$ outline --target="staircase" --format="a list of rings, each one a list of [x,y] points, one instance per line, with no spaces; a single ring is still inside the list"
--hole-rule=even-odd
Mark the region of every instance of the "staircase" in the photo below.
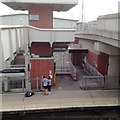
[[[14,64],[12,65],[25,65],[25,56],[23,55],[24,53],[24,51],[20,51],[20,53],[18,53],[14,60]]]

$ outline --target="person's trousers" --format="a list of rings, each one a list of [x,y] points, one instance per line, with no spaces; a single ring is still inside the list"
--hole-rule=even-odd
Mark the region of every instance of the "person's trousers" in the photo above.
[[[48,92],[51,92],[51,86],[48,85]]]

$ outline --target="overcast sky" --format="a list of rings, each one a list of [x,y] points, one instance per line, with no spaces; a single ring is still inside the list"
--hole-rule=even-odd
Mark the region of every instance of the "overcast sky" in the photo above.
[[[96,20],[98,16],[107,14],[118,13],[118,3],[120,0],[84,0],[84,11],[83,10],[84,16],[84,22],[93,21],[91,20]],[[54,17],[67,18],[81,20],[82,12],[82,2],[83,0],[78,0],[78,5],[77,5],[73,8],[70,10],[66,12],[54,12]],[[9,14],[19,13],[23,13],[25,12],[15,11],[5,5],[4,6],[1,2],[0,5],[0,15]]]

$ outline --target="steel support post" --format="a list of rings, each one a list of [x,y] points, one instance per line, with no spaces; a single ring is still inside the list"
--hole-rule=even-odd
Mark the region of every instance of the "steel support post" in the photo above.
[[[6,77],[4,77],[4,91],[7,92],[8,90],[8,78]]]
[[[22,90],[24,93],[24,79],[22,79]]]
[[[37,91],[39,91],[38,82],[38,76],[37,79]]]
[[[29,41],[29,28],[26,27],[24,30],[25,46],[25,74],[26,72],[25,76],[26,90],[29,91],[31,90],[31,85],[29,77],[30,77],[30,58],[29,45],[30,44]]]
[[[0,95],[2,92],[2,76],[0,76]]]

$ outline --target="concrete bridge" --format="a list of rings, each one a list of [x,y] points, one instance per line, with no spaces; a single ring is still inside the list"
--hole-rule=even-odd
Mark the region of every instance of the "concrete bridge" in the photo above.
[[[77,25],[77,29],[75,35],[77,41],[78,39],[78,44],[80,44],[83,48],[87,48],[92,52],[97,55],[104,54],[108,55],[109,57],[108,76],[110,77],[114,77],[119,75],[118,70],[118,52],[120,49],[120,45],[119,32],[120,32],[118,28],[118,22],[120,19],[119,14],[109,14],[111,15],[107,15],[99,16],[96,21],[92,21],[87,23],[78,23]]]

